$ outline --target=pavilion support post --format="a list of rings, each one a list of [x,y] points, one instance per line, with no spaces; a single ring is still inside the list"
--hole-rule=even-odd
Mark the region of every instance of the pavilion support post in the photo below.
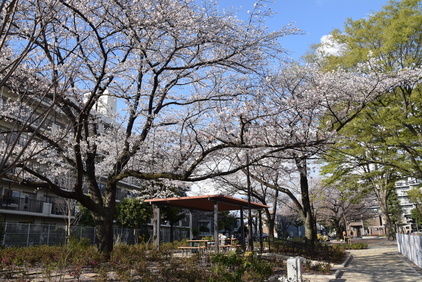
[[[193,238],[193,218],[192,211],[193,210],[189,209],[189,231],[190,229],[189,233],[190,231],[189,237],[191,241]]]
[[[259,222],[259,226],[260,242],[260,252],[263,253],[263,232],[262,215],[262,211],[260,210],[258,210]]]
[[[214,203],[214,237],[215,251],[218,252],[219,250],[218,225],[218,203],[216,200]]]
[[[240,225],[241,231],[241,242],[242,250],[244,251],[246,250],[245,237],[245,231],[244,220],[243,211],[243,207],[240,207],[240,219],[241,227]]]
[[[156,206],[158,205],[153,205],[153,243],[157,248],[158,250],[160,247],[160,224],[161,226],[160,217],[160,207]]]

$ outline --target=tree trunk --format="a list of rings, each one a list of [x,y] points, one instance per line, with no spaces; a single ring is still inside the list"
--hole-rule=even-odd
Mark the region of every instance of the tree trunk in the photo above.
[[[277,189],[275,192],[273,207],[274,212],[270,213],[269,209],[264,209],[267,220],[266,224],[268,225],[268,234],[269,238],[274,238],[274,234],[276,217],[277,213],[276,213],[278,206],[277,202],[278,203],[279,192]]]
[[[170,242],[173,243],[174,239],[174,224],[172,221],[170,224]]]
[[[308,211],[308,215],[305,217],[304,221],[305,233],[305,237],[306,241],[310,243],[313,246],[316,241],[316,232],[312,214],[310,216]]]
[[[385,229],[386,235],[389,241],[391,241],[395,240],[395,235],[391,218],[389,214],[388,203],[383,203],[379,205],[381,210],[382,216],[385,220]]]
[[[113,242],[114,236],[113,227],[114,213],[104,212],[103,215],[99,215],[99,216],[94,214],[94,218],[96,222],[96,244],[100,252],[105,254],[108,258],[111,253],[113,249]]]
[[[268,209],[265,209],[266,219],[267,217],[268,234],[269,238],[274,238],[275,220],[276,213],[271,214]]]
[[[388,186],[389,180],[387,176],[386,175],[386,179],[378,184],[378,186],[375,185],[375,191],[378,202],[379,205],[381,210],[382,216],[384,218],[385,222],[385,230],[388,240],[395,240],[395,235],[393,231],[392,230],[392,222],[391,218],[389,214],[389,207],[388,200],[390,193],[390,189],[389,191]]]
[[[98,250],[103,253],[108,259],[113,249],[114,243],[114,232],[113,227],[115,212],[116,202],[115,197],[116,185],[111,184],[107,183],[105,191],[102,200],[102,204],[97,204],[95,209],[91,210],[92,214],[93,213],[96,224],[96,237]],[[98,196],[96,201],[99,201]]]
[[[334,219],[334,217],[331,221],[332,223],[332,227],[333,225],[336,231],[336,239],[338,240],[342,239],[342,230],[346,230],[346,228],[344,224],[343,225],[341,219]]]
[[[311,204],[309,196],[309,187],[307,169],[307,162],[306,157],[296,157],[296,163],[300,176],[300,185],[302,201],[304,227],[305,229],[305,237],[308,242],[313,246],[317,238],[316,234],[316,230],[314,222],[314,217],[312,211]]]

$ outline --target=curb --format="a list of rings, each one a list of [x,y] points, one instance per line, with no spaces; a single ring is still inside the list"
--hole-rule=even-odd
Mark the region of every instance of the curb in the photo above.
[[[328,279],[326,280],[336,279],[341,276],[342,270],[338,269],[339,270],[336,270],[334,274],[328,275],[305,275],[307,274],[302,275],[302,278],[307,279],[311,281],[315,279]]]
[[[347,267],[353,258],[353,256],[351,253],[347,253],[348,256],[342,264],[338,264],[333,266],[333,270],[335,270],[334,274],[327,275],[319,274],[304,274],[303,273],[302,278],[307,279],[311,281],[317,279],[315,280],[322,279],[327,280],[336,279],[340,277],[342,273],[343,272],[341,268]]]
[[[353,256],[350,252],[346,254],[348,255],[348,256],[343,263],[339,265],[335,265],[334,268],[341,267],[347,267],[353,258]]]

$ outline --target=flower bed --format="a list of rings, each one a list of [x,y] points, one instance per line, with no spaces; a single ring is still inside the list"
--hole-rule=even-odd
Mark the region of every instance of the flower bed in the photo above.
[[[12,248],[0,249],[0,279],[19,280],[24,281],[37,279],[59,281],[71,280],[120,281],[165,281],[169,280],[176,281],[263,281],[275,275],[284,275],[286,271],[286,257],[282,249],[278,250],[280,255],[268,256],[262,256],[252,252],[244,253],[227,252],[214,254],[210,252],[202,253],[192,253],[188,256],[176,252],[181,243],[169,244],[162,244],[159,251],[148,244],[128,245],[117,245],[107,260],[96,248],[82,242],[73,242],[67,245],[51,247],[47,246],[41,246],[25,248]],[[326,263],[322,262],[317,265],[309,265],[309,271],[320,273],[324,273],[329,270]],[[331,258],[342,254],[340,249],[329,248]]]

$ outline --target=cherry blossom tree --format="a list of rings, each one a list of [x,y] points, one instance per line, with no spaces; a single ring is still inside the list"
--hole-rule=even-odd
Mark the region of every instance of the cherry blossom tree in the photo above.
[[[0,63],[0,87],[5,85],[6,81],[16,72],[23,72],[22,63],[27,56],[37,48],[36,42],[41,34],[46,32],[46,28],[52,18],[57,2],[54,0],[39,1],[39,0],[28,1],[10,0],[2,0],[0,3],[0,50],[1,54]]]
[[[39,70],[35,65],[28,66],[26,58],[37,53],[37,41],[42,33],[47,32],[46,27],[50,22],[56,6],[57,0],[37,1],[1,0],[0,5],[0,88],[7,85],[13,85],[21,91],[21,97],[28,96],[12,108],[6,102],[11,97],[7,90],[3,88],[0,95],[0,120],[3,124],[0,131],[0,177],[14,169],[18,161],[25,162],[41,150],[40,144],[34,145],[33,141],[35,134],[47,120],[50,112],[48,104],[52,100],[47,101],[39,92],[38,101],[31,100],[33,90],[26,87],[30,84],[34,85],[40,82],[40,78],[36,81],[31,79],[31,75]],[[38,110],[38,115],[27,113],[27,107]],[[49,81],[43,81],[43,90],[48,89]],[[19,119],[14,119],[10,114],[12,110]],[[13,126],[15,122],[20,122],[20,126]],[[41,103],[47,103],[47,105],[41,106]],[[36,128],[34,132],[29,127]]]
[[[328,226],[335,230],[337,239],[341,239],[342,230],[347,230],[348,223],[355,221],[359,221],[370,218],[373,216],[372,212],[367,209],[377,203],[375,197],[370,197],[370,192],[362,189],[357,190],[355,184],[339,182],[340,183],[334,183],[323,185],[321,187],[318,194],[319,200],[313,204],[316,211],[318,220],[328,223]]]
[[[276,215],[273,211],[277,211],[279,200],[279,191],[270,188],[260,184],[254,181],[248,181],[247,176],[247,168],[242,172],[234,173],[230,175],[222,177],[218,177],[213,180],[217,183],[217,189],[231,195],[241,195],[246,198],[250,195],[252,201],[261,203],[270,207],[264,209],[264,222],[268,229],[268,234],[270,238],[274,237]],[[249,169],[253,169],[252,164]]]
[[[206,2],[201,6],[194,0],[105,1],[58,0],[52,18],[35,42],[36,49],[20,63],[28,70],[28,77],[7,85],[17,97],[18,105],[26,93],[32,93],[31,101],[47,100],[53,121],[44,126],[44,130],[34,131],[32,126],[27,127],[42,146],[38,153],[15,165],[25,172],[19,175],[7,174],[8,178],[29,186],[47,189],[59,196],[75,200],[92,212],[97,228],[97,243],[100,251],[110,253],[113,247],[113,223],[118,185],[124,182],[132,182],[132,187],[142,189],[137,180],[197,181],[233,173],[265,159],[292,156],[302,171],[301,180],[306,193],[306,160],[320,151],[322,145],[330,141],[338,128],[342,126],[369,101],[399,83],[409,83],[421,77],[416,70],[391,74],[379,74],[374,71],[370,74],[337,72],[323,73],[311,68],[291,67],[273,76],[271,66],[278,64],[284,50],[278,43],[279,38],[298,31],[289,25],[276,32],[267,32],[261,21],[260,5],[254,5],[249,23],[242,22],[233,14],[219,10],[216,4]],[[63,175],[71,175],[66,186],[63,181]],[[27,2],[29,11],[36,8],[32,2]],[[321,119],[327,127],[321,130]],[[27,111],[38,116],[38,111]],[[164,190],[156,195],[168,193]]]
[[[145,180],[164,179],[183,181],[194,181],[240,169],[236,166],[223,171],[213,164],[217,160],[229,162],[235,158],[230,156],[241,142],[231,127],[234,123],[224,124],[237,99],[245,93],[227,91],[235,89],[235,85],[220,87],[238,80],[251,82],[264,73],[270,61],[277,59],[284,52],[277,42],[278,38],[296,32],[295,28],[287,27],[277,32],[269,33],[254,20],[260,5],[256,5],[248,23],[243,23],[233,14],[221,12],[215,4],[209,3],[200,6],[194,1],[92,1],[56,1],[55,14],[34,43],[34,52],[22,59],[21,65],[28,69],[28,79],[16,80],[22,84],[7,83],[16,99],[7,103],[11,107],[16,101],[19,105],[29,91],[33,92],[32,100],[44,98],[50,102],[54,122],[45,126],[45,130],[35,131],[32,125],[26,128],[37,137],[32,140],[45,146],[39,152],[16,164],[24,174],[6,174],[10,179],[29,186],[45,188],[64,198],[76,199],[92,213],[97,226],[98,248],[108,254],[113,248],[113,223],[118,183],[136,178]],[[101,102],[119,99],[119,112],[113,111]],[[26,1],[29,14],[38,8],[32,1]],[[63,186],[62,175],[71,175],[70,185]],[[31,111],[29,106],[26,111],[36,115],[37,111]]]
[[[300,66],[294,65],[271,77],[267,86],[261,112],[247,117],[243,116],[244,124],[248,128],[247,133],[254,133],[247,139],[254,139],[257,145],[260,142],[265,143],[265,147],[271,147],[275,150],[265,152],[264,158],[262,154],[257,157],[251,151],[246,157],[255,160],[252,178],[261,184],[284,193],[288,195],[295,205],[304,223],[306,237],[312,244],[316,239],[315,219],[312,208],[309,179],[310,170],[308,166],[310,159],[318,158],[327,150],[328,146],[336,142],[336,133],[356,118],[359,113],[372,101],[404,83],[410,87],[416,87],[420,79],[420,70],[406,69],[398,73],[383,73],[377,71],[377,61],[370,60],[358,68],[356,72],[347,72],[340,69],[334,72],[324,73],[310,66]],[[285,184],[285,178],[280,176],[280,172],[287,172],[291,174],[296,172],[300,189],[298,194]],[[260,111],[259,107],[255,106],[253,111]],[[280,144],[285,144],[281,149]]]

